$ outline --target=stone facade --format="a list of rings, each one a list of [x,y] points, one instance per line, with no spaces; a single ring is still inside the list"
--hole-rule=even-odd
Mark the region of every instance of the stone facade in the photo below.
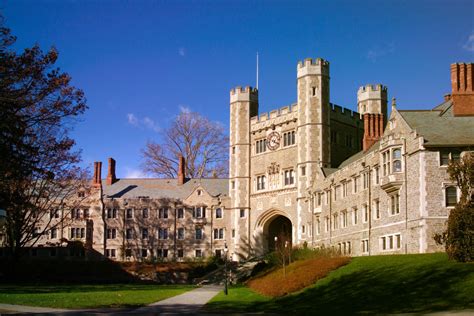
[[[95,164],[92,190],[79,209],[61,230],[40,239],[39,246],[58,244],[62,238],[81,241],[98,254],[117,260],[182,260],[215,254],[222,255],[226,245],[232,260],[238,260],[265,253],[281,242],[314,247],[334,247],[343,253],[355,256],[398,253],[423,253],[443,250],[434,242],[433,235],[443,230],[450,210],[456,202],[457,191],[446,171],[448,159],[459,159],[460,155],[474,146],[474,108],[472,86],[472,64],[455,64],[450,68],[453,85],[452,97],[448,95],[442,103],[430,111],[399,111],[393,99],[390,117],[387,111],[387,88],[381,84],[362,86],[357,93],[358,113],[330,103],[329,62],[319,58],[305,60],[297,65],[297,103],[266,113],[258,113],[258,91],[250,87],[238,87],[230,91],[229,179],[185,179],[182,158],[178,179],[117,179],[115,175],[115,160],[109,159],[108,176],[102,181],[100,161]]]

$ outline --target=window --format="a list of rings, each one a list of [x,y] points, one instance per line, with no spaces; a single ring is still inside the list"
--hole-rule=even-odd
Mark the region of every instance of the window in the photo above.
[[[326,196],[325,201],[325,205],[328,205],[329,204],[330,196],[330,191],[326,191],[325,194],[325,198]]]
[[[107,228],[107,233],[106,235],[107,239],[115,239],[116,237],[116,229],[114,228],[109,228],[108,230]]]
[[[368,222],[369,220],[369,212],[368,205],[366,204],[364,204],[362,208],[363,210],[363,215],[364,215],[363,219],[364,223]]]
[[[347,215],[347,211],[345,210],[341,212],[341,225],[343,228],[347,227],[347,222],[348,220]]]
[[[266,139],[256,140],[256,153],[262,153],[266,151],[266,143],[267,143]]]
[[[284,144],[283,145],[284,147],[292,145],[296,144],[295,143],[295,131],[290,131],[292,132],[287,132],[283,133]]]
[[[149,216],[148,209],[146,208],[142,210],[142,217],[144,218],[148,218]]]
[[[113,208],[114,209],[108,208],[107,211],[107,218],[117,218],[117,209]]]
[[[301,230],[302,230],[302,234],[305,234],[306,233],[305,229],[306,231],[306,226],[304,225],[302,225]]]
[[[257,190],[264,190],[266,185],[266,176],[262,175],[263,176],[257,176]]]
[[[127,229],[126,230],[126,239],[128,239],[129,240],[133,238],[133,230],[129,228]]]
[[[215,217],[217,218],[221,218],[223,217],[222,210],[221,208],[217,208],[215,211]]]
[[[80,213],[81,215],[80,209],[72,209],[71,212],[71,218],[74,219],[80,219]]]
[[[338,227],[338,213],[334,213],[336,214],[333,214],[333,230],[336,230]]]
[[[83,212],[83,216],[86,220],[87,219],[90,217],[90,213],[89,209],[84,209]]]
[[[381,249],[389,251],[390,250],[394,250],[401,249],[401,234],[397,233],[399,234],[394,234],[383,236],[380,239]]]
[[[215,256],[219,258],[223,257],[222,256],[222,250],[220,249],[216,249],[215,252]]]
[[[141,250],[141,257],[146,258],[148,255],[148,250],[143,248]]]
[[[375,219],[380,219],[380,203],[378,199],[376,199],[375,201],[374,199],[373,205],[374,207]]]
[[[133,217],[133,210],[129,208],[129,209],[126,210],[126,218],[128,219],[132,219]]]
[[[182,249],[178,249],[178,254],[177,254],[179,258],[183,258],[184,256],[184,250]]]
[[[240,209],[240,216],[241,218],[245,217],[245,209]]]
[[[161,219],[167,219],[168,217],[168,208],[160,208],[158,214],[159,212],[158,217]]]
[[[80,198],[84,198],[85,196],[85,192],[83,191],[79,191],[78,194],[79,199]]]
[[[322,202],[322,199],[323,193],[318,193],[317,196],[317,206],[321,206]]]
[[[234,145],[232,148],[232,154],[235,154],[236,150],[236,148]]]
[[[303,166],[299,169],[301,170],[301,175],[304,176],[306,175],[306,168],[307,167]]]
[[[178,210],[177,208],[177,218],[182,219],[184,218],[184,210],[183,208],[179,208]]]
[[[374,168],[375,172],[375,180],[374,178],[375,182],[374,180],[375,184],[377,184],[378,185],[380,180],[379,167],[376,167]]]
[[[341,190],[341,186],[339,185],[335,187],[334,190],[334,201],[338,201],[337,200],[340,195]]]
[[[290,170],[285,170],[284,175],[284,181],[285,185],[293,185],[295,180],[294,177],[294,170],[292,169]]]
[[[51,231],[50,236],[51,234],[51,239],[53,239],[57,238],[57,230],[56,228],[52,228]]]
[[[400,172],[402,171],[401,154],[401,149],[399,148],[397,148],[392,151],[393,170],[393,172]]]
[[[50,214],[50,218],[59,218],[59,210],[57,209],[55,209],[51,211]]]
[[[148,239],[148,229],[146,228],[142,228],[142,239]]]
[[[202,250],[200,249],[196,249],[195,252],[195,257],[199,258],[202,257]]]
[[[163,249],[159,248],[158,250],[157,248],[157,257],[160,258],[167,258],[168,256],[168,249]]]
[[[459,161],[461,152],[459,149],[451,148],[447,148],[440,151],[440,165],[448,165],[450,160]]]
[[[320,235],[320,217],[318,217],[320,216],[316,217],[316,235]]]
[[[232,229],[232,238],[235,238],[235,229]]]
[[[231,181],[231,189],[235,189],[235,181]]]
[[[367,189],[369,186],[369,174],[368,172],[364,172],[363,175],[363,189]]]
[[[115,258],[116,256],[116,249],[106,249],[106,257],[110,257]]]
[[[184,240],[185,234],[185,229],[183,228],[178,228],[177,232],[177,236],[178,240]]]
[[[358,223],[358,211],[357,207],[353,207],[353,225],[357,225]]]
[[[220,229],[214,229],[214,239],[224,239],[224,229],[222,228],[218,228]]]
[[[125,256],[127,257],[131,257],[132,255],[132,250],[130,248],[126,248],[128,249],[125,249]]]
[[[360,177],[354,177],[353,180],[353,189],[354,193],[357,193],[358,191],[358,182]]]
[[[348,194],[348,183],[346,182],[345,181],[342,185],[342,193],[343,197],[346,197]]]
[[[446,207],[452,207],[456,206],[457,202],[457,188],[453,186],[448,186],[450,187],[446,187],[445,192],[445,203]]]
[[[361,241],[361,252],[364,253],[368,253],[369,251],[369,240],[367,239],[365,239]]]
[[[399,193],[395,194],[390,197],[391,205],[390,211],[391,215],[395,215],[400,213],[399,202]]]
[[[202,195],[202,190],[197,190],[197,195],[200,196]]]
[[[196,228],[195,231],[195,239],[197,240],[201,240],[203,236],[203,232],[202,228]]]
[[[200,207],[195,207],[194,212],[194,217],[197,218],[205,218],[205,213],[206,207],[202,206]]]
[[[330,226],[330,221],[329,216],[326,216],[325,219],[325,232],[329,232]]]
[[[390,156],[389,151],[386,151],[382,153],[382,157],[383,173],[384,176],[388,175],[390,171]]]
[[[158,239],[160,240],[164,240],[168,239],[168,229],[166,228],[159,228],[158,231]]]

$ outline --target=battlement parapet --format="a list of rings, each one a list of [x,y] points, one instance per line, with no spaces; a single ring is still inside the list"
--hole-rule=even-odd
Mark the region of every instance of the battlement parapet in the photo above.
[[[292,106],[287,106],[267,112],[261,113],[257,116],[252,117],[250,120],[251,128],[252,131],[258,130],[264,128],[273,124],[277,125],[285,122],[294,120],[297,118],[298,112],[297,104],[290,105]]]
[[[331,117],[334,115],[340,116],[344,116],[349,118],[353,118],[359,120],[360,120],[360,113],[357,112],[341,106],[331,103],[330,102],[330,106],[332,111]]]
[[[369,84],[362,86],[358,89],[357,96],[359,102],[364,100],[373,99],[382,99],[386,100],[387,98],[387,87],[381,84],[371,85],[373,84]]]
[[[297,78],[301,78],[308,75],[322,75],[329,76],[329,62],[321,58],[307,58],[303,61],[299,61],[297,65]]]
[[[248,86],[244,87],[238,86],[230,90],[230,101],[231,103],[241,101],[258,101],[258,90],[255,88],[250,87],[252,86]]]

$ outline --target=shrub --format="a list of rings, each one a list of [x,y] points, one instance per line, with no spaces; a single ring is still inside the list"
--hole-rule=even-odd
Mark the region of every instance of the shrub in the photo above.
[[[450,259],[453,259],[460,262],[469,262],[474,260],[474,244],[473,240],[474,234],[474,206],[468,207],[459,205],[451,211],[448,221],[448,226],[445,237],[446,247],[446,251]]]
[[[247,285],[254,290],[264,295],[275,297],[285,295],[302,289],[314,283],[318,280],[324,277],[330,272],[346,264],[351,260],[347,257],[331,257],[321,256],[316,258],[295,262],[289,265],[286,269],[286,273],[285,275],[282,268],[269,273],[259,278],[253,279],[248,282]]]

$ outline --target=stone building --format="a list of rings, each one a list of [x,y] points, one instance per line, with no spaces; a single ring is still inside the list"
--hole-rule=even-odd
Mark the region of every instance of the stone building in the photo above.
[[[109,158],[108,175],[104,180],[101,176],[101,162],[95,162],[92,189],[80,208],[70,211],[71,221],[61,229],[44,237],[38,245],[56,243],[63,238],[80,241],[100,255],[117,260],[178,260],[222,254],[226,245],[233,261],[265,253],[281,243],[314,247],[334,247],[343,253],[356,256],[395,253],[422,253],[443,250],[434,243],[433,235],[444,230],[449,213],[458,200],[458,191],[445,170],[450,159],[456,159],[474,147],[474,100],[472,63],[451,64],[452,93],[439,105],[430,110],[398,110],[393,98],[390,115],[387,108],[388,91],[382,84],[362,86],[357,92],[357,112],[330,103],[329,62],[319,59],[305,59],[297,64],[297,102],[268,113],[259,113],[258,91],[250,87],[238,87],[230,91],[230,114],[229,179],[185,179],[184,158],[180,159],[178,179],[117,179],[115,175],[115,160]]]

